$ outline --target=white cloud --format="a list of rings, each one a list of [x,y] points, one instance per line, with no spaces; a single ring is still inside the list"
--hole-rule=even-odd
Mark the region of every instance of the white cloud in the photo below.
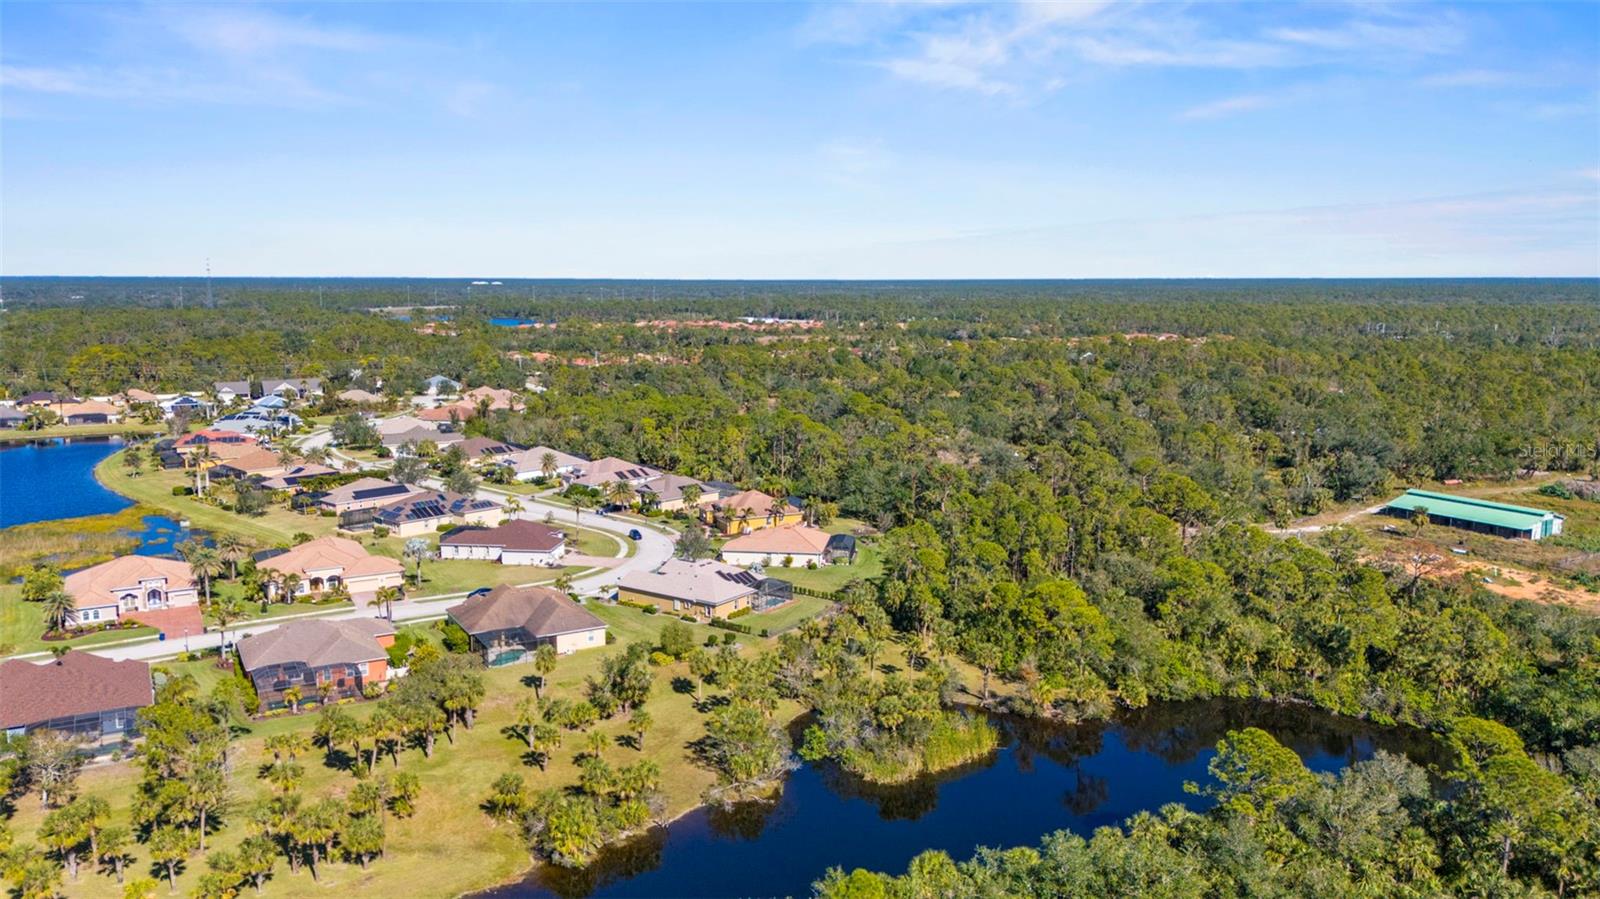
[[[159,16],[169,30],[197,50],[235,56],[258,57],[296,50],[317,50],[351,52],[363,52],[377,49],[393,42],[391,38],[366,30],[321,24],[305,16],[291,17],[252,7],[204,7],[176,6],[160,8]]]
[[[1178,115],[1180,120],[1205,120],[1221,118],[1239,113],[1262,109],[1272,104],[1272,98],[1262,94],[1253,94],[1227,98],[1189,108]]]
[[[1488,87],[1510,85],[1520,83],[1524,80],[1522,74],[1500,70],[1476,68],[1436,73],[1422,78],[1419,83],[1427,87],[1453,88],[1458,87]]]

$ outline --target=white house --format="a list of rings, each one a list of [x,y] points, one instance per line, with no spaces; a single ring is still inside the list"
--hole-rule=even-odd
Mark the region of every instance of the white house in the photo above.
[[[722,547],[721,557],[727,563],[744,567],[759,565],[764,567],[783,566],[785,562],[792,566],[803,567],[812,562],[819,566],[829,564],[828,546],[831,535],[821,529],[799,525],[756,530],[733,538]]]
[[[566,536],[560,531],[542,524],[525,520],[513,520],[494,528],[464,527],[450,531],[441,537],[439,549],[441,559],[473,559],[497,561],[504,565],[531,565],[554,567],[567,552]]]

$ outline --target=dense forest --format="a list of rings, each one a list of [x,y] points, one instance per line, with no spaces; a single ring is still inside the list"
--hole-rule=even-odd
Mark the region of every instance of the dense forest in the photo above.
[[[885,576],[846,590],[856,631],[898,635],[926,659],[952,654],[1013,687],[1004,703],[1018,713],[1077,721],[1156,701],[1232,696],[1298,703],[1436,730],[1458,755],[1437,785],[1403,760],[1381,758],[1331,780],[1314,778],[1247,731],[1219,754],[1217,810],[1204,816],[1169,808],[1085,839],[1059,834],[1035,849],[988,853],[966,863],[925,856],[903,877],[837,872],[818,888],[828,895],[1110,894],[1162,889],[1168,895],[1584,892],[1600,879],[1600,821],[1593,757],[1600,740],[1600,622],[1567,610],[1503,600],[1473,585],[1373,566],[1356,532],[1334,527],[1304,542],[1253,526],[1374,499],[1398,486],[1448,478],[1513,479],[1538,470],[1600,477],[1600,298],[1592,281],[1181,283],[1146,285],[879,287],[859,295],[759,285],[654,299],[539,287],[539,296],[473,296],[435,334],[365,307],[405,302],[380,284],[323,296],[225,286],[213,308],[162,309],[56,297],[43,285],[4,315],[0,381],[7,390],[206,389],[212,379],[309,374],[404,395],[436,371],[472,384],[518,387],[539,380],[525,410],[472,419],[470,431],[592,456],[617,455],[688,475],[753,485],[863,520],[881,534]],[[871,765],[857,750],[881,730],[861,707],[807,687],[825,720],[806,751]],[[685,325],[685,321],[777,314],[818,320],[807,328],[737,329]],[[487,322],[504,313],[554,325],[516,330]]]

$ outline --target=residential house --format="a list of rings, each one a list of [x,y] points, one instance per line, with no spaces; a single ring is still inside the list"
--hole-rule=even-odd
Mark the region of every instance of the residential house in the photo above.
[[[586,463],[572,476],[571,483],[602,490],[609,484],[615,481],[624,481],[638,487],[653,479],[661,476],[663,472],[647,466],[615,457],[607,457]]]
[[[572,475],[589,462],[585,458],[561,452],[545,446],[537,446],[501,457],[498,461],[511,469],[514,477],[521,481],[531,481],[544,477],[545,456],[550,455],[553,466],[552,474],[563,477]]]
[[[191,607],[198,619],[199,589],[189,567],[185,562],[149,556],[128,555],[85,568],[66,576],[63,589],[74,598],[75,608],[70,617],[70,623],[75,626],[99,624],[126,618],[138,620],[145,613]]]
[[[299,416],[289,412],[256,408],[251,408],[244,411],[230,414],[218,419],[210,424],[212,429],[244,434],[273,434],[298,428],[304,423]]]
[[[560,655],[583,649],[605,646],[605,623],[560,591],[544,587],[517,587],[501,585],[484,594],[473,597],[447,610],[448,617],[470,635],[473,647],[483,654],[487,665],[499,666],[529,659],[540,645],[552,645]]]
[[[91,399],[78,402],[60,404],[56,409],[63,423],[70,425],[110,424],[121,422],[123,415],[123,409],[108,402]]]
[[[211,404],[197,397],[188,395],[179,395],[158,401],[158,406],[162,411],[165,418],[173,418],[181,415],[187,418],[196,418],[209,416],[213,410]]]
[[[215,456],[222,447],[246,448],[252,450],[258,447],[259,443],[253,436],[234,432],[211,429],[203,429],[179,437],[173,445],[173,450],[182,455],[186,455],[196,452],[202,447],[207,447]]]
[[[540,523],[526,520],[512,520],[493,528],[461,527],[444,534],[439,540],[440,559],[476,559],[496,561],[504,565],[533,565],[554,567],[568,551],[564,532]]]
[[[463,435],[453,431],[442,431],[424,422],[423,426],[406,431],[380,435],[380,444],[389,449],[392,454],[402,456],[411,454],[414,448],[422,447],[426,443],[432,443],[438,450],[463,441]]]
[[[362,389],[352,388],[339,392],[336,398],[344,402],[365,406],[375,406],[384,404],[384,397]]]
[[[416,417],[424,421],[438,424],[464,422],[471,419],[477,415],[477,407],[469,402],[462,400],[456,402],[420,410],[416,413]]]
[[[212,477],[231,478],[267,477],[280,474],[287,469],[277,452],[261,447],[256,447],[250,451],[221,462],[211,469]]]
[[[735,537],[722,547],[721,556],[726,563],[747,567],[755,565],[766,567],[790,565],[803,567],[808,564],[825,565],[830,562],[829,547],[830,535],[821,529],[802,525],[792,525],[783,527],[765,528]]]
[[[29,415],[13,406],[0,406],[0,429],[13,429],[19,427],[28,420]]]
[[[717,500],[708,506],[704,518],[712,527],[725,536],[746,533],[764,528],[786,526],[802,523],[803,512],[786,500],[780,500],[758,490],[746,490]]]
[[[654,571],[628,573],[618,582],[618,598],[622,601],[650,604],[663,611],[692,614],[705,619],[725,618],[742,608],[765,609],[787,602],[792,596],[791,585],[775,578],[763,577],[725,563],[711,560],[692,561],[674,558],[665,562]]]
[[[251,402],[250,410],[276,411],[286,409],[290,401],[280,394],[268,394]]]
[[[239,399],[248,400],[253,396],[249,379],[236,381],[221,381],[213,383],[213,394],[219,404],[225,406],[230,404]]]
[[[125,406],[152,405],[159,403],[161,398],[152,392],[135,387],[131,387],[124,390],[119,398],[121,404]]]
[[[155,703],[149,664],[139,661],[116,661],[87,652],[70,652],[64,656],[40,664],[15,658],[0,663],[0,733],[14,738],[40,730],[62,732],[91,744],[108,745],[138,736],[136,712]]]
[[[320,495],[316,503],[318,507],[342,515],[348,512],[375,509],[421,491],[420,488],[372,477],[364,477],[331,489]]]
[[[79,402],[78,398],[68,394],[46,391],[33,391],[15,399],[15,405],[20,408],[27,408],[37,406],[51,408],[65,404]]]
[[[436,397],[459,394],[462,386],[460,382],[437,373],[424,381],[424,394],[430,397]]]
[[[262,379],[263,396],[272,395],[291,400],[301,400],[323,395],[323,388],[320,378],[291,378],[287,379]]]
[[[518,447],[485,437],[478,436],[464,439],[458,444],[469,463],[495,463],[506,456],[518,452]]]
[[[367,684],[381,684],[389,679],[387,648],[394,643],[395,627],[384,618],[293,620],[266,632],[244,638],[238,645],[239,662],[254,686],[263,711],[288,706],[283,693],[292,688],[299,688],[302,699],[334,701],[361,697]]]
[[[475,409],[486,400],[490,411],[513,411],[521,409],[524,405],[522,399],[515,391],[508,389],[499,389],[486,386],[481,386],[467,391],[463,395],[463,401],[470,403]]]
[[[506,509],[496,502],[447,491],[424,491],[400,499],[377,509],[370,522],[388,528],[395,536],[406,537],[437,532],[441,526],[493,526],[502,523],[506,516]],[[342,519],[341,527],[349,527]],[[353,521],[352,525],[361,525],[360,521]]]
[[[257,570],[271,570],[280,577],[280,582],[268,585],[269,597],[276,597],[281,589],[281,576],[291,574],[299,578],[295,596],[319,595],[343,585],[358,604],[373,598],[379,590],[388,587],[400,587],[403,583],[403,567],[401,562],[390,557],[371,554],[359,542],[339,536],[327,536],[301,544],[279,554],[257,561]]]
[[[432,424],[410,415],[397,415],[374,422],[374,427],[382,438],[386,438],[392,435],[401,434],[419,429],[437,430]]]
[[[303,463],[294,466],[276,475],[264,478],[260,483],[263,488],[276,491],[297,488],[303,481],[340,473],[336,469],[323,465],[312,463]]]
[[[715,502],[720,495],[715,487],[695,479],[668,473],[649,480],[640,485],[637,490],[643,505],[669,512],[685,509],[684,487],[692,487],[696,494],[694,504],[697,508]]]

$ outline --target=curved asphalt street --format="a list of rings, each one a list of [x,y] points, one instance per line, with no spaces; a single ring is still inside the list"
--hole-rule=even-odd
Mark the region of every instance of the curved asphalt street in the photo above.
[[[634,543],[634,554],[618,560],[617,564],[574,578],[571,591],[576,595],[591,596],[609,593],[621,577],[630,572],[652,570],[671,557],[675,542],[666,529],[658,525],[616,518],[591,512],[582,512],[576,517],[575,524],[616,536],[621,544]],[[148,660],[166,658],[185,651],[219,646],[222,634],[209,630],[204,635],[80,650],[119,660]],[[478,492],[479,497],[503,503],[515,498],[523,508],[514,517],[542,522],[547,513],[552,513],[557,528],[574,521],[574,510],[529,496],[512,494],[482,486]],[[398,623],[442,617],[453,602],[442,597],[434,599],[414,598],[394,604],[394,620]],[[227,633],[233,641],[245,634],[256,634],[268,631],[291,619],[231,625]],[[363,607],[343,612],[308,617],[335,619],[377,617],[377,607]],[[318,429],[297,442],[301,447],[328,446],[331,438],[326,429]],[[643,539],[630,542],[627,533],[637,527]],[[334,450],[333,454],[342,460],[354,461]],[[451,594],[450,598],[459,599],[462,594]],[[530,569],[530,574],[542,569]]]

